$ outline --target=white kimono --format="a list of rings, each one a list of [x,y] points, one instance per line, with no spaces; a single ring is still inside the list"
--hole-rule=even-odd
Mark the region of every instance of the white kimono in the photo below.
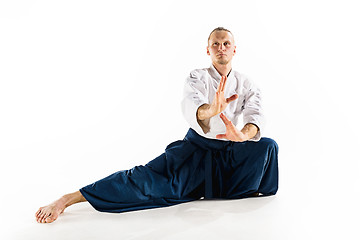
[[[204,132],[198,123],[196,115],[198,108],[204,104],[211,104],[215,95],[219,83],[221,79],[221,75],[216,70],[212,64],[209,68],[197,69],[192,71],[186,80],[184,90],[184,94],[182,102],[182,111],[185,118],[190,125],[190,127],[200,135],[207,138],[216,139],[216,134],[223,134],[227,131],[225,125],[219,116],[219,114],[211,118],[209,123],[210,131],[204,134]],[[251,123],[256,125],[259,129],[259,130],[255,137],[249,140],[254,141],[259,141],[261,137],[261,132],[264,126],[264,118],[261,103],[261,99],[260,90],[245,76],[231,69],[226,83],[224,93],[225,99],[235,94],[238,94],[239,98],[230,103],[223,112],[228,119],[240,130],[244,126],[238,126],[238,119],[241,114],[243,114],[243,124]]]

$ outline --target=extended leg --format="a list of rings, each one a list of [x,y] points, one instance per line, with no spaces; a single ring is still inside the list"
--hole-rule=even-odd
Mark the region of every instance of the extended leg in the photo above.
[[[203,175],[201,165],[201,155],[198,160],[183,158],[178,158],[181,153],[177,154],[167,148],[167,153],[163,154],[144,166],[137,166],[129,170],[121,171],[115,173],[103,179],[84,187],[80,191],[87,200],[96,210],[106,212],[122,212],[153,208],[169,206],[180,203],[196,200],[200,198],[203,194]]]
[[[204,160],[207,150],[202,149],[186,140],[174,142],[167,146],[165,152],[144,166],[137,166],[129,170],[119,171],[111,175],[84,187],[79,191],[72,194],[65,195],[54,203],[40,209],[36,214],[37,221],[45,223],[54,221],[64,209],[72,204],[83,201],[88,201],[97,211],[112,212],[122,212],[169,206],[199,199],[204,195]]]
[[[48,205],[44,207],[39,208],[35,215],[37,222],[42,223],[50,223],[56,220],[58,217],[67,207],[76,203],[82,202],[86,201],[86,200],[80,192],[81,191],[76,191],[76,192],[64,195],[59,199],[51,204]]]
[[[204,178],[204,172],[203,161],[206,151],[200,149],[188,141],[177,141],[167,146],[165,152],[144,166],[137,166],[129,170],[121,171],[115,173],[103,179],[84,187],[80,191],[87,200],[96,210],[106,212],[122,212],[169,206],[198,199],[203,196]]]

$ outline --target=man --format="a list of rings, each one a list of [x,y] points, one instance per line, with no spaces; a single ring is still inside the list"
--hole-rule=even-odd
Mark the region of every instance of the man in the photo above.
[[[41,208],[35,213],[38,223],[49,223],[55,221],[65,208],[75,203],[87,201],[98,211],[111,212],[121,212],[168,206],[203,198],[208,199],[234,199],[276,194],[278,187],[278,166],[277,160],[278,146],[274,140],[267,138],[260,138],[264,120],[261,107],[261,99],[259,90],[244,76],[232,70],[231,61],[236,52],[236,48],[233,35],[229,30],[219,27],[212,31],[208,39],[207,54],[211,57],[212,65],[208,68],[194,70],[186,80],[182,105],[183,114],[191,127],[183,140],[174,142],[168,145],[164,153],[144,166],[137,166],[129,170],[120,171],[85,187],[73,193],[65,195],[50,205]],[[244,125],[240,130],[236,127],[240,113],[243,114]]]

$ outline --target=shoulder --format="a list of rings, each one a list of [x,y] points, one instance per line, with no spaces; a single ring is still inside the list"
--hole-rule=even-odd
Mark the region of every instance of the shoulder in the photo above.
[[[186,79],[186,84],[189,84],[194,85],[194,84],[198,85],[198,84],[202,85],[206,85],[208,81],[208,77],[209,73],[207,68],[203,68],[199,69],[196,69],[192,70]]]
[[[195,69],[190,72],[190,76],[188,77],[195,78],[201,78],[205,76],[209,73],[209,69],[207,68],[201,68],[199,69]]]
[[[238,83],[243,89],[248,90],[252,90],[253,88],[257,88],[255,84],[252,79],[248,75],[234,71],[234,75],[237,80]]]

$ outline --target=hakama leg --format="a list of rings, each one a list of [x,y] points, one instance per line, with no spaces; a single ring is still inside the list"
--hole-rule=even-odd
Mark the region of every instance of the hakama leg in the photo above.
[[[255,193],[260,193],[264,195],[275,195],[278,189],[278,146],[276,142],[269,138],[263,138],[257,142],[252,142],[234,143],[230,156],[225,157],[224,164],[218,161],[213,164],[214,172],[213,182],[220,182],[222,185],[215,186],[213,191],[216,192],[219,197],[232,199],[248,197]]]
[[[163,154],[153,160],[144,166],[137,166],[129,170],[121,171],[115,173],[105,178],[83,188],[79,190],[88,202],[98,211],[113,212],[122,212],[167,206],[199,199],[203,195],[204,181],[204,169],[202,161],[204,152],[186,141],[178,141],[169,145]]]

